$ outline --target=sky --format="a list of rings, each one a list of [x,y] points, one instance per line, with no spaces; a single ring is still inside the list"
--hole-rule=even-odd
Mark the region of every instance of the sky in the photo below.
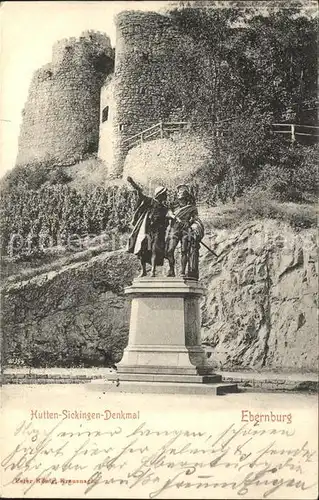
[[[34,71],[51,60],[51,50],[55,41],[69,36],[78,36],[84,31],[90,29],[105,32],[111,39],[112,46],[115,46],[115,31],[114,16],[122,10],[159,10],[168,4],[164,1],[84,1],[52,1],[2,2],[0,10],[0,65],[1,69],[0,92],[0,177],[14,166],[17,154],[18,139],[23,107],[27,99],[29,85]]]

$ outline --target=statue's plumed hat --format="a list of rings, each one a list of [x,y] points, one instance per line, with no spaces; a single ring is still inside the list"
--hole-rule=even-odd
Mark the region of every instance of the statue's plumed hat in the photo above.
[[[154,197],[157,198],[163,194],[167,192],[167,188],[166,188],[162,186],[158,186],[158,188],[157,186],[154,193]]]

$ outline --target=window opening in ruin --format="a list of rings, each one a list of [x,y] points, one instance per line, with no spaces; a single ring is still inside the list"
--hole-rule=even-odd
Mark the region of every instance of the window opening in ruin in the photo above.
[[[109,106],[106,106],[102,111],[102,123],[108,120],[109,108]]]
[[[125,130],[124,129],[124,125],[123,124],[119,124],[118,126],[118,130],[121,131]]]

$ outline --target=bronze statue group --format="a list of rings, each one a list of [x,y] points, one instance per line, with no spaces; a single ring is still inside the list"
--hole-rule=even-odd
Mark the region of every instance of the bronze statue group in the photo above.
[[[128,242],[128,252],[133,253],[139,257],[141,264],[141,278],[147,275],[146,265],[151,264],[151,276],[156,277],[156,266],[163,266],[165,257],[168,261],[169,265],[168,277],[175,277],[175,252],[179,242],[181,246],[181,276],[197,280],[199,276],[198,268],[199,252],[200,243],[204,235],[204,227],[199,217],[194,196],[190,188],[184,184],[177,186],[177,207],[167,205],[167,188],[160,186],[156,188],[153,197],[146,196],[139,185],[134,182],[132,178],[128,176],[127,180],[138,193],[138,204],[132,221],[133,229]]]

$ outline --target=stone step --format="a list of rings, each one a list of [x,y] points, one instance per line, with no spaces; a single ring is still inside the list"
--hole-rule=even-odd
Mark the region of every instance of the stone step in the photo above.
[[[222,381],[222,376],[213,374],[209,375],[178,375],[170,373],[165,374],[143,373],[119,373],[115,372],[107,376],[107,380],[115,381],[119,380],[120,382],[125,381],[160,382],[170,382],[193,383],[217,383]]]
[[[148,382],[128,381],[117,383],[114,381],[106,381],[96,380],[88,384],[89,389],[96,390],[106,393],[110,392],[115,393],[134,393],[173,394],[216,395],[221,395],[229,393],[234,393],[238,392],[237,384],[225,383],[210,383],[206,384],[174,382]]]
[[[140,365],[123,365],[119,364],[117,368],[117,372],[118,377],[123,374],[131,373],[138,374],[154,374],[183,375],[190,375],[194,376],[201,375],[214,375],[212,368],[206,367],[196,367],[191,365],[191,363],[189,367],[178,366]]]

